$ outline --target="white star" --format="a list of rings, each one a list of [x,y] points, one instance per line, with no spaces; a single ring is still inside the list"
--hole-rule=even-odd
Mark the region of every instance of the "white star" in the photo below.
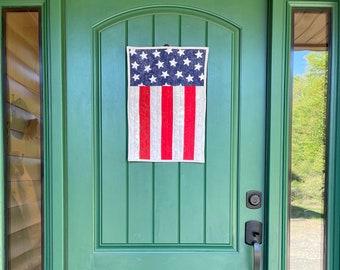
[[[203,66],[199,63],[195,65],[195,70],[200,70],[202,67]]]
[[[177,53],[180,55],[178,56],[181,56],[185,54],[183,49],[179,49]]]
[[[141,55],[140,55],[142,59],[147,59],[147,54],[143,51]]]
[[[163,66],[164,62],[158,61],[158,63],[156,64],[158,68],[164,67]]]
[[[169,76],[168,71],[163,71],[161,77],[164,77],[162,78],[167,79],[165,78]]]
[[[195,54],[197,58],[202,58],[202,55],[203,53],[199,51]]]
[[[172,53],[172,49],[170,48],[168,48],[164,51],[167,52],[168,54]]]
[[[141,76],[137,74],[134,74],[132,78],[135,80],[133,81],[136,81],[140,79],[139,77]]]
[[[160,57],[160,52],[157,50],[152,53],[154,55],[155,59],[156,57]]]
[[[132,48],[131,50],[130,48],[130,54],[131,56],[135,54],[136,54],[136,49]]]
[[[148,74],[151,70],[151,69],[150,65],[146,65],[148,66],[145,66],[144,71],[146,71]]]
[[[156,76],[155,78],[154,75],[151,75],[153,76],[149,78],[149,79],[151,83],[155,83],[157,80]]]
[[[205,77],[203,73],[199,76],[199,77],[201,81],[205,79]]]
[[[133,69],[137,69],[139,65],[135,60],[135,62],[131,64],[131,65]]]
[[[175,59],[175,57],[173,60],[169,61],[171,66],[174,66],[175,67],[177,63]]]
[[[193,76],[192,76],[189,74],[186,78],[188,82],[193,82]]]
[[[181,71],[176,71],[178,72],[174,75],[178,78],[183,77],[182,72]]]
[[[190,58],[186,58],[185,60],[184,58],[184,65],[185,65],[189,66],[190,62],[192,61],[188,59]]]

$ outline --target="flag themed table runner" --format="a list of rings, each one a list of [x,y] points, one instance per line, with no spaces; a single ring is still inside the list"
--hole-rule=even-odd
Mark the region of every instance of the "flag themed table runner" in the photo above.
[[[208,47],[135,47],[127,46],[128,75],[128,161],[170,162],[204,162],[206,99],[206,80],[208,51]]]

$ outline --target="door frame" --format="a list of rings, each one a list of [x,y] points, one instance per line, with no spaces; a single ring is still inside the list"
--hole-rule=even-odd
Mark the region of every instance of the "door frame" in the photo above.
[[[331,70],[329,82],[330,94],[329,133],[329,140],[328,166],[327,170],[328,176],[327,191],[328,191],[326,219],[326,270],[339,269],[340,236],[339,232],[340,220],[339,214],[340,210],[340,174],[339,170],[340,162],[340,136],[340,101],[338,75],[339,36],[338,32],[339,26],[339,1],[302,1],[272,0],[270,4],[269,15],[270,28],[268,41],[269,45],[268,58],[268,91],[267,102],[268,106],[267,137],[267,144],[266,211],[265,218],[267,227],[265,231],[266,246],[265,257],[266,269],[287,269],[287,257],[289,220],[288,207],[289,185],[289,141],[290,89],[291,81],[290,66],[291,34],[291,12],[293,7],[320,8],[330,8],[332,12],[332,33],[330,63]]]
[[[340,95],[337,95],[338,85],[337,77],[338,73],[338,57],[339,46],[337,30],[339,21],[337,0],[327,2],[311,1],[268,0],[269,4],[268,9],[268,51],[267,142],[267,158],[265,204],[265,246],[264,269],[286,269],[286,251],[288,220],[288,117],[289,53],[290,48],[289,35],[289,12],[291,7],[296,5],[310,7],[329,7],[333,9],[332,71],[331,90],[333,94],[331,110],[329,180],[328,187],[329,192],[328,201],[329,210],[327,214],[327,236],[329,240],[327,244],[327,269],[338,269],[340,264],[338,255],[340,251],[340,234],[338,229],[340,225],[340,170],[340,158],[335,154],[340,152],[340,128],[335,125],[340,122]],[[42,8],[43,51],[45,96],[44,112],[45,118],[44,133],[45,160],[44,165],[45,184],[44,188],[45,196],[45,243],[45,269],[67,269],[67,182],[66,129],[66,113],[65,40],[65,0],[0,0],[0,7],[38,6]],[[0,270],[6,269],[4,257],[5,252],[4,217],[5,210],[4,201],[4,180],[0,187]],[[4,154],[2,154],[0,165],[0,173],[4,176]],[[4,119],[2,102],[0,104],[0,117]],[[3,143],[0,143],[0,151],[4,153]],[[4,130],[0,134],[0,140],[3,141]]]
[[[43,88],[44,104],[42,105],[44,117],[44,181],[43,187],[44,197],[43,217],[44,221],[44,269],[67,269],[65,256],[67,247],[66,224],[67,224],[65,211],[67,208],[66,194],[65,151],[66,124],[64,110],[65,112],[65,93],[64,64],[65,58],[63,33],[65,28],[64,23],[64,0],[0,0],[1,15],[3,8],[12,7],[37,7],[41,8],[42,61],[43,69],[42,80]],[[7,266],[5,257],[6,253],[5,216],[5,201],[6,197],[5,192],[5,182],[4,177],[6,169],[5,170],[4,153],[5,153],[4,140],[5,129],[1,124],[0,131],[0,151],[2,154],[0,158],[0,173],[2,176],[0,186],[0,270],[5,270]],[[4,124],[5,120],[3,97],[0,103],[0,118]],[[0,20],[0,32],[2,35],[2,20]],[[3,84],[0,84],[1,94],[4,91]],[[0,58],[1,64],[4,61],[2,52]],[[3,73],[3,66],[0,64],[0,73]],[[1,38],[0,45],[2,49],[2,39]]]

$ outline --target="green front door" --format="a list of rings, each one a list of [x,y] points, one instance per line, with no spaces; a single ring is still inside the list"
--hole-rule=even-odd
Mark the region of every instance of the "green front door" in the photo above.
[[[65,258],[68,269],[166,270],[241,269],[253,269],[253,248],[244,243],[245,222],[252,220],[263,221],[264,208],[250,209],[246,207],[246,192],[250,190],[264,191],[265,153],[266,47],[267,5],[265,0],[156,0],[114,1],[66,0],[65,5],[65,46],[66,62],[65,66],[66,172],[66,225]],[[174,46],[209,46],[209,56],[207,72],[207,93],[205,151],[205,163],[147,162],[127,162],[128,141],[127,110],[127,71],[126,46],[163,46],[165,43]]]

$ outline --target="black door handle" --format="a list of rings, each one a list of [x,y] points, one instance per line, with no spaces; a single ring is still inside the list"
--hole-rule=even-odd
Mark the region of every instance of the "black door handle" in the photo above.
[[[253,246],[253,255],[254,253],[253,268],[255,270],[260,270],[261,258],[261,250],[260,245],[262,242],[262,223],[258,221],[250,221],[246,222],[245,227],[245,243]]]

